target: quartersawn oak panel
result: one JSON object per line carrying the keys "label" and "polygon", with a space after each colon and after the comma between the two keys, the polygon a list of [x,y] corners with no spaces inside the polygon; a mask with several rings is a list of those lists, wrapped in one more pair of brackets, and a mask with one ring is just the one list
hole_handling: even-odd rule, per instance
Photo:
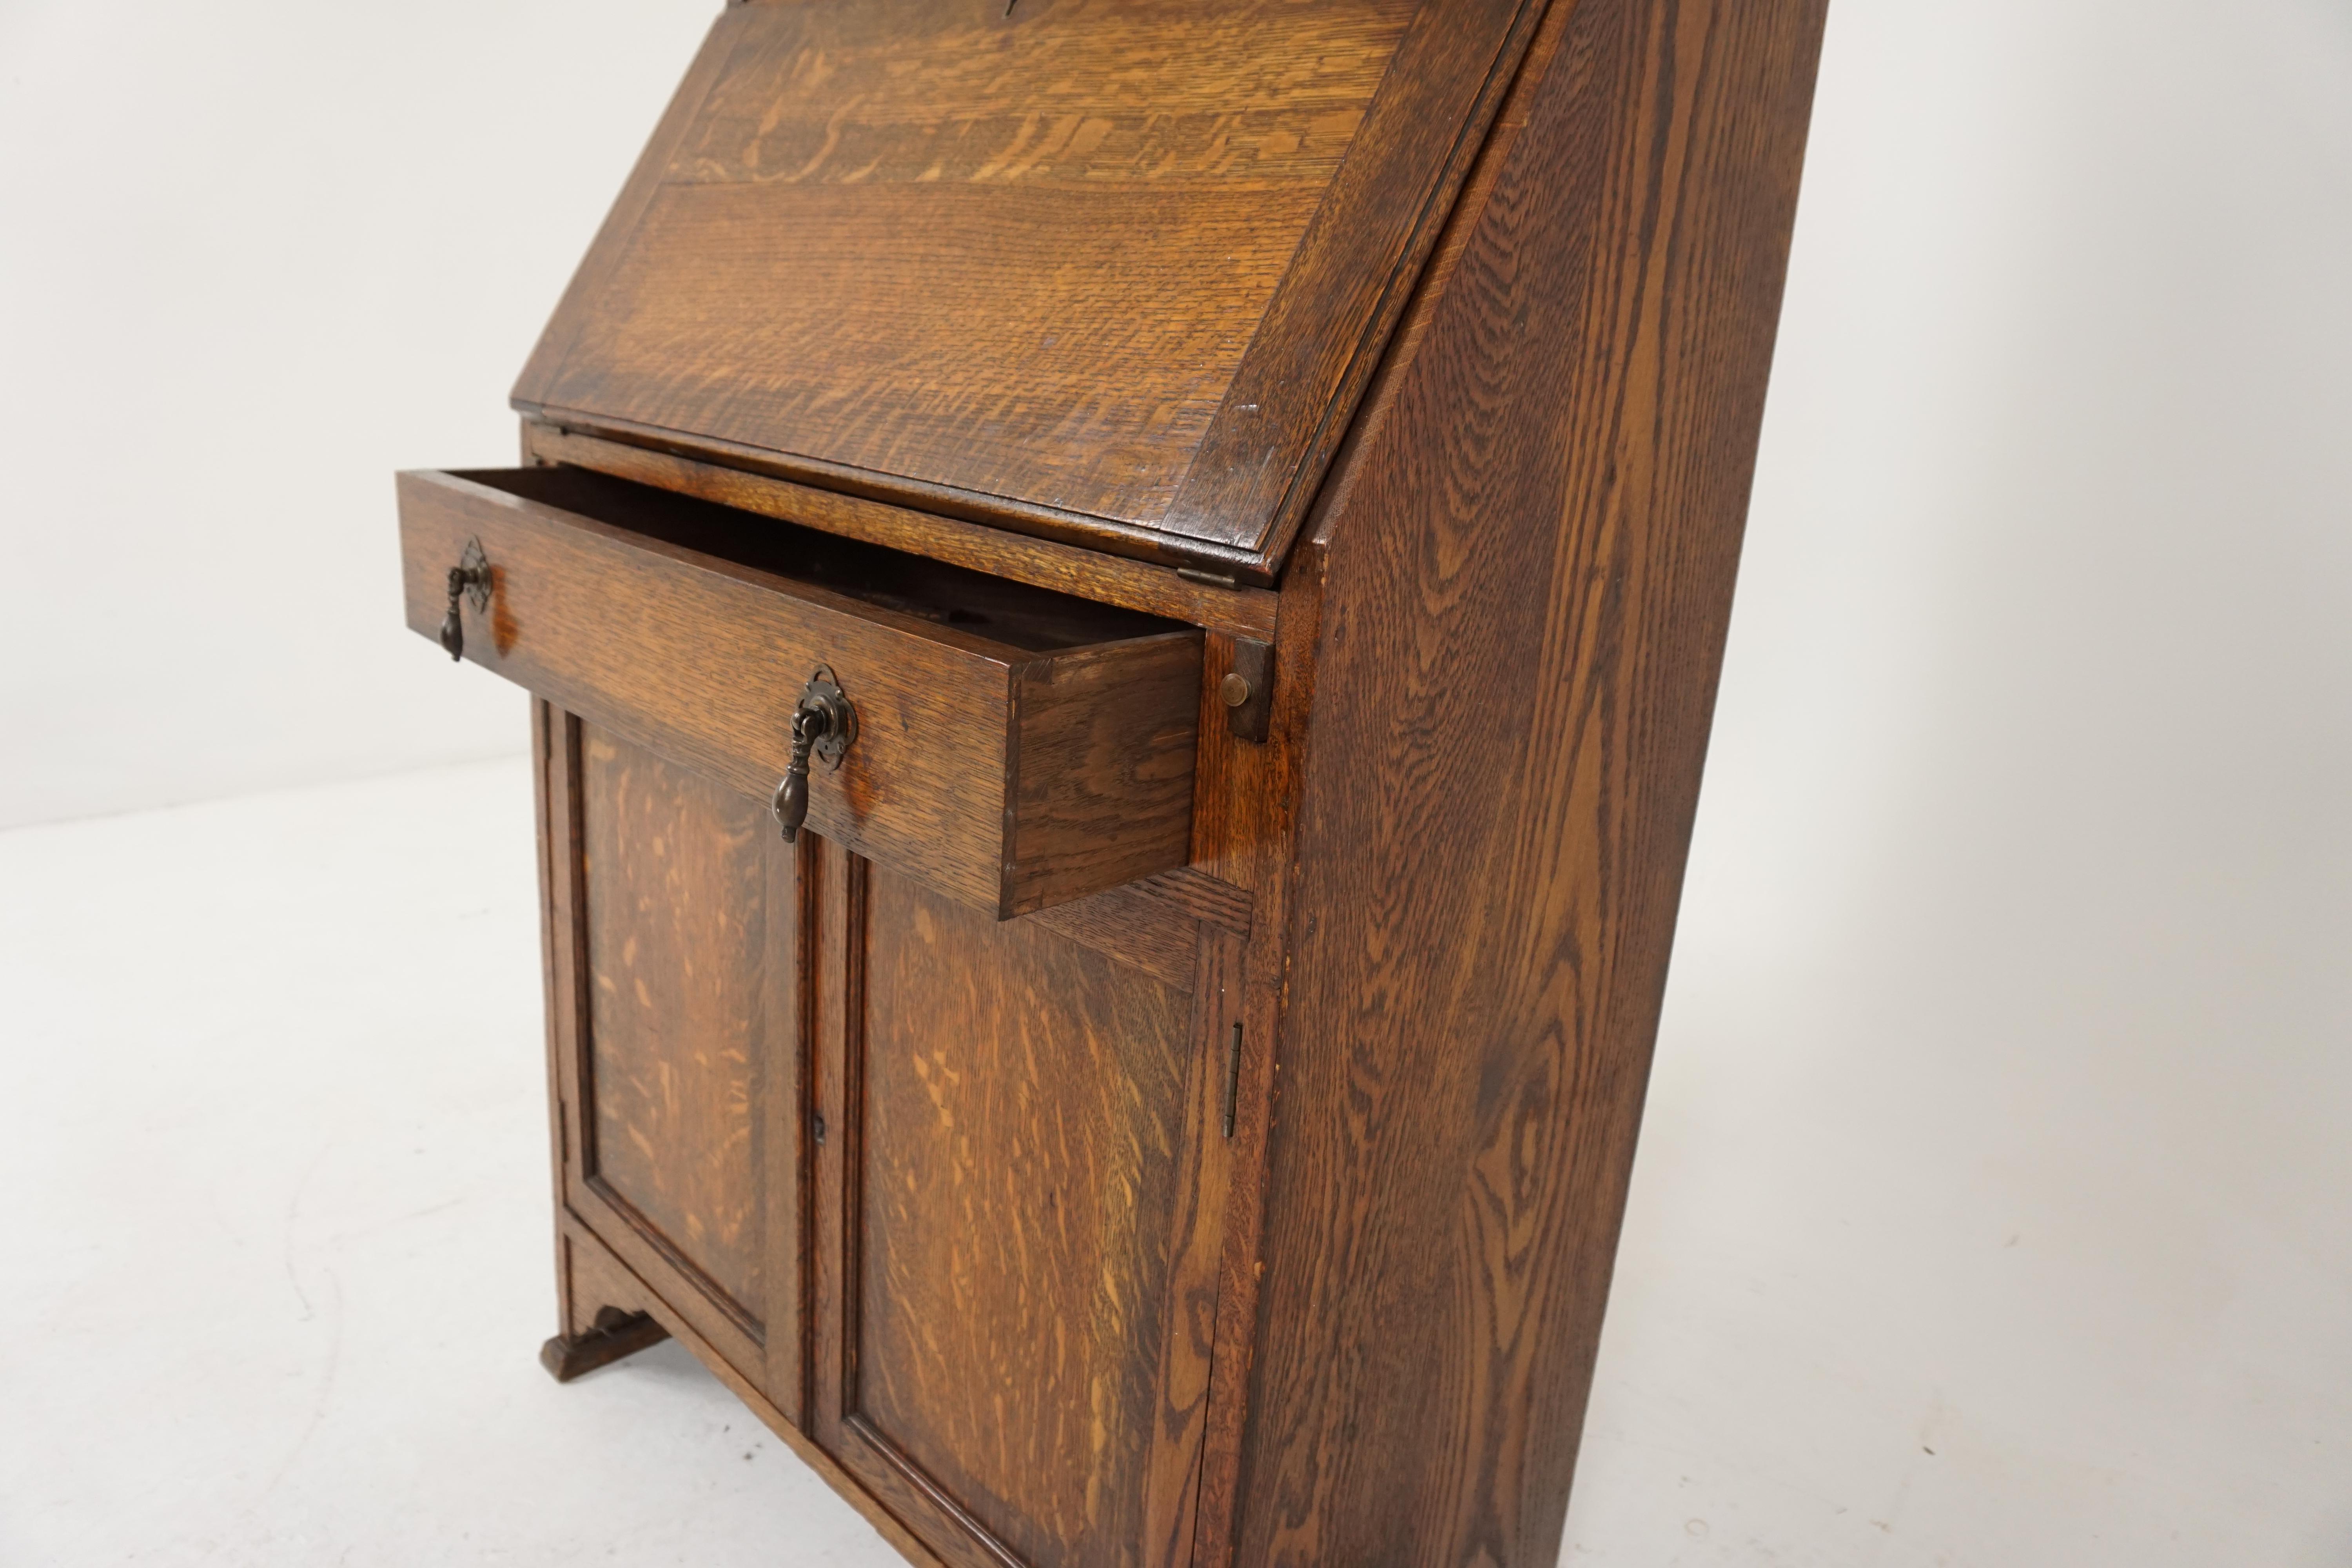
{"label": "quartersawn oak panel", "polygon": [[[804,1409],[804,1192],[800,1178],[799,921],[793,858],[761,854],[757,873],[746,865],[734,805],[665,760],[608,745],[591,762],[590,727],[573,715],[539,703],[549,983],[550,1044],[561,1205],[644,1278],[726,1363],[795,1414]],[[748,940],[719,946],[737,972],[719,988],[757,1020],[742,1037],[721,1022],[718,1058],[642,1016],[608,1018],[617,1031],[604,1065],[622,1075],[623,1116],[598,1116],[593,961],[612,962],[615,947],[648,983],[646,994],[694,992],[693,975],[711,963],[676,939],[696,939],[712,921],[689,918],[664,933],[661,903],[690,913],[754,899],[742,921],[764,932],[756,954]],[[763,1159],[703,1161],[676,1146],[685,1138],[727,1137],[737,1096],[746,1099]],[[618,1183],[598,1171],[599,1132],[617,1120],[625,1141]],[[754,1302],[741,1302],[713,1277],[709,1231],[732,1232],[715,1264],[742,1291],[747,1272],[758,1278]],[[585,1301],[567,1299],[565,1332],[579,1335],[602,1306],[637,1310],[635,1301]],[[726,1060],[739,1037],[750,1059],[747,1072]],[[677,1157],[681,1173],[646,1170]]]}
{"label": "quartersawn oak panel", "polygon": [[773,456],[797,476],[1129,553],[1269,579],[1426,251],[1538,8],[1530,0],[809,0],[728,9],[515,388],[516,406],[574,427],[661,434]]}
{"label": "quartersawn oak panel", "polygon": [[1326,187],[1348,150],[1415,0],[1310,5],[1227,0],[1178,6],[1118,0],[1026,0],[1026,6],[933,0],[870,0],[862,6],[802,3],[775,8],[744,37],[669,165],[671,180],[775,184],[918,184],[1062,186],[1217,184],[1236,190]]}
{"label": "quartersawn oak panel", "polygon": [[590,726],[582,735],[583,862],[588,979],[588,1173],[715,1287],[752,1328],[766,1317],[761,1258],[766,1238],[761,1194],[766,1120],[754,1112],[773,1092],[769,1075],[793,1071],[792,1019],[769,1016],[769,967],[791,962],[790,910],[768,910],[768,858],[790,858],[760,805]]}
{"label": "quartersawn oak panel", "polygon": [[[693,184],[666,185],[647,209],[644,242],[621,260],[601,310],[572,353],[598,374],[568,374],[548,403],[762,447],[781,439],[852,468],[1024,500],[1056,510],[1148,521],[1166,513],[1184,468],[1169,458],[1197,447],[1278,283],[1292,243],[1316,205],[1313,188],[1223,193],[1142,186],[1088,194],[1087,222],[1071,222],[1069,194],[1052,186]],[[745,278],[774,272],[778,233],[791,236],[790,287],[747,300]],[[980,385],[946,373],[964,362],[996,368]],[[920,251],[887,241],[915,232],[926,239]],[[1053,257],[1037,255],[1036,237],[1051,235]],[[1226,259],[1202,278],[1202,257]]]}
{"label": "quartersawn oak panel", "polygon": [[[992,923],[876,867],[866,889],[859,1163],[849,1215],[856,1229],[847,1413],[1031,1568],[1160,1563],[1146,1537],[1179,1512],[1199,1426],[1160,1421],[1163,1342],[1188,1328],[1171,1320],[1183,1285],[1178,1267],[1200,1117],[1188,1125],[1193,998],[1032,922]],[[1213,1296],[1213,1262],[1201,1268]]]}

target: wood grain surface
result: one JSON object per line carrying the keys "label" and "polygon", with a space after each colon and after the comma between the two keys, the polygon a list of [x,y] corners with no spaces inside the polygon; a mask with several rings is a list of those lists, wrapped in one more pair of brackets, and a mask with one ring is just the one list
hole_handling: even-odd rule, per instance
{"label": "wood grain surface", "polygon": [[[796,983],[802,969],[793,858],[772,837],[744,832],[752,804],[608,736],[558,708],[541,720],[551,1051],[560,1201],[640,1276],[659,1280],[664,1296],[732,1368],[797,1414],[805,1376],[803,1149],[795,1107],[804,1096]],[[566,1334],[580,1334],[610,1302],[569,1294],[562,1300]]]}
{"label": "wood grain surface", "polygon": [[1014,672],[1009,780],[1010,862],[1015,868],[1053,868],[1005,889],[1006,912],[1026,912],[1066,900],[1070,888],[1108,889],[1179,868],[1189,854],[1201,658],[1199,637],[1163,636],[1026,661]]}
{"label": "wood grain surface", "polygon": [[838,1454],[870,1487],[908,1494],[939,1528],[961,1534],[971,1560],[1048,1565],[1181,1563],[1191,1545],[1181,1531],[1201,1436],[1193,1416],[1207,1370],[1171,1348],[1207,1339],[1188,1326],[1213,1298],[1215,1224],[1202,1225],[1196,1193],[1213,1055],[1201,1050],[1194,997],[1026,921],[996,924],[876,867],[850,935],[863,987],[845,1047],[854,1063],[845,1188]]}
{"label": "wood grain surface", "polygon": [[[789,765],[791,714],[810,670],[827,664],[858,709],[860,733],[838,770],[814,769],[808,821],[817,830],[1002,916],[1027,912],[1184,865],[1190,849],[1191,778],[1198,721],[1199,632],[656,491],[570,468],[403,476],[400,488],[408,625],[434,637],[446,605],[446,574],[471,540],[482,542],[495,576],[488,624],[469,628],[467,657],[746,797],[766,799]],[[745,558],[793,569],[791,577],[740,563]],[[726,549],[725,557],[670,541]]]}
{"label": "wood grain surface", "polygon": [[514,391],[517,407],[572,427],[655,432],[772,455],[798,477],[875,492],[1125,554],[1202,563],[1267,581],[1433,238],[1538,8],[1528,0],[803,0],[726,10]]}
{"label": "wood grain surface", "polygon": [[[1224,1253],[1236,1161],[1234,1121],[1242,1091],[1237,1057],[1244,1045],[1246,985],[1244,934],[1204,922],[1200,927],[1183,1142],[1179,1164],[1183,1175],[1167,1225],[1169,1304],[1150,1415],[1154,1426],[1150,1468],[1143,1490],[1143,1517],[1139,1549],[1129,1561],[1179,1566],[1195,1562],[1214,1401]],[[1235,1357],[1225,1371],[1236,1382],[1246,1358]]]}
{"label": "wood grain surface", "polygon": [[[1234,1079],[1234,1129],[1223,1143],[1226,1168],[1212,1361],[1196,1514],[1193,1563],[1206,1565],[1228,1562],[1238,1512],[1249,1390],[1258,1346],[1258,1306],[1263,1279],[1266,1153],[1280,1063],[1281,1005],[1288,959],[1289,913],[1297,889],[1297,808],[1313,701],[1323,595],[1324,551],[1298,551],[1284,580],[1284,605],[1266,744],[1234,746],[1222,795],[1229,805],[1214,829],[1218,869],[1247,888],[1251,913],[1239,963],[1227,965],[1225,984],[1239,984],[1240,1055]],[[1228,888],[1224,881],[1200,877],[1206,887]]]}
{"label": "wood grain surface", "polygon": [[[772,934],[768,859],[791,860],[761,805],[591,726],[582,737],[583,866],[589,989],[586,1174],[672,1249],[754,1333],[766,1315],[762,1258],[767,1238],[761,1194],[766,1136],[792,1134],[754,1111],[776,1093],[770,1076],[794,1072],[797,1055],[792,1018],[770,1016],[768,971],[792,958],[790,900],[772,913],[783,928]],[[794,1283],[787,1279],[776,1295],[790,1304]]]}
{"label": "wood grain surface", "polygon": [[1141,882],[1057,907],[1024,918],[1115,963],[1139,970],[1172,990],[1190,994],[1195,983],[1197,920],[1181,907],[1153,896]]}
{"label": "wood grain surface", "polygon": [[1324,527],[1328,574],[1298,832],[1292,959],[1265,1208],[1264,1279],[1235,1561],[1249,1564],[1549,1564],[1556,1556],[1654,1038],[1762,407],[1822,14],[1821,0],[1580,0],[1549,17],[1383,378]]}

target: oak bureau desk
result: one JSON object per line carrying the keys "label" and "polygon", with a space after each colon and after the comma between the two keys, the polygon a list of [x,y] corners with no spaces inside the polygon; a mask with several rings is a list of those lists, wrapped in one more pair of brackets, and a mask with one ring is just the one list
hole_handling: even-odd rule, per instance
{"label": "oak bureau desk", "polygon": [[408,624],[534,692],[562,1324],[543,1356],[562,1379],[674,1334],[913,1562],[983,1568],[1550,1563],[1558,1548],[1663,988],[1770,359],[1824,0],[775,0],[724,9],[520,377],[521,466],[399,478]]}

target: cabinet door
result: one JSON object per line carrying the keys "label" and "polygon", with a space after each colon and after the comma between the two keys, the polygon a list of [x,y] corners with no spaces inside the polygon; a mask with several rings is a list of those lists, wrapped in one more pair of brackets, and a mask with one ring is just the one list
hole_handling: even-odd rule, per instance
{"label": "cabinet door", "polygon": [[817,1074],[824,1141],[817,1152],[818,1276],[814,1426],[820,1441],[950,1563],[1007,1568],[1169,1568],[1190,1562],[1225,1186],[1223,1114],[1235,939],[1145,893],[1122,889],[1047,914],[1002,923],[828,845],[820,859]]}
{"label": "cabinet door", "polygon": [[551,706],[545,719],[550,972],[563,1200],[577,1216],[742,1375],[797,1422],[804,1378],[803,1139],[805,1114],[800,1047],[801,922],[796,851],[782,842],[764,805],[688,768]]}

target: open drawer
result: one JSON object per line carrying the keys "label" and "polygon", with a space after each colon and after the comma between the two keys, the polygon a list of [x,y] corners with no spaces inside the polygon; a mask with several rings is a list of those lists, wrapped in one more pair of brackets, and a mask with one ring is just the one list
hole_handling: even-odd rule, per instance
{"label": "open drawer", "polygon": [[1187,859],[1202,652],[1199,630],[565,467],[399,475],[405,616],[412,630],[438,638],[452,604],[452,569],[478,565],[456,597],[464,656],[568,709],[761,800],[777,792],[793,761],[795,715],[821,666],[854,716],[854,730],[838,717],[818,735],[806,763],[806,826],[845,847],[1006,919],[1181,867]]}

